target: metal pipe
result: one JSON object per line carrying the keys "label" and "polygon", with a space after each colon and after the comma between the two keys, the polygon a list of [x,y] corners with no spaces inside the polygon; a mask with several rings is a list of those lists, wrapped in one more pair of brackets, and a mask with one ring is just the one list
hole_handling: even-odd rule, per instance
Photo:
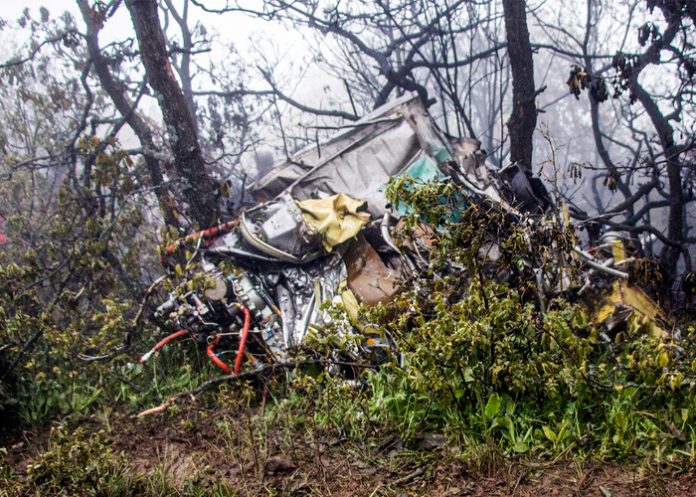
{"label": "metal pipe", "polygon": [[604,266],[596,261],[591,255],[577,247],[573,247],[572,250],[584,258],[589,266],[600,271],[613,276],[621,278],[628,279],[628,273]]}

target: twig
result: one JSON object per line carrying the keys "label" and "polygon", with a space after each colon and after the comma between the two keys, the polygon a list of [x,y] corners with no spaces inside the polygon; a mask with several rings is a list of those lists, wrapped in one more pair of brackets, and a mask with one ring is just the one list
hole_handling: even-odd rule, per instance
{"label": "twig", "polygon": [[148,288],[145,293],[143,300],[139,309],[133,321],[133,326],[136,326],[139,322],[144,312],[144,309],[149,298],[157,287],[166,279],[171,275],[167,274],[161,276],[154,281]]}
{"label": "twig", "polygon": [[396,486],[408,484],[425,473],[424,467],[420,467],[416,469],[416,470],[409,474],[392,482],[392,485],[396,485]]}
{"label": "twig", "polygon": [[19,363],[21,359],[24,354],[31,346],[43,333],[43,328],[39,328],[25,343],[22,348],[18,353],[11,365],[0,375],[0,382],[4,381],[5,379],[13,370]]}
{"label": "twig", "polygon": [[[136,315],[133,320],[131,325],[131,329],[134,330],[142,318],[147,303],[150,297],[157,287],[166,279],[171,275],[167,274],[158,278],[149,286],[144,295],[142,302]],[[126,345],[130,344],[132,333],[130,330],[126,335],[124,341]]]}
{"label": "twig", "polygon": [[321,364],[336,364],[364,368],[369,368],[374,369],[375,365],[337,361],[333,361],[316,359],[314,360],[294,361],[267,365],[254,370],[230,375],[221,376],[207,381],[192,390],[178,393],[168,398],[160,405],[150,409],[140,412],[136,417],[142,417],[163,412],[167,407],[181,398],[188,397],[194,401],[198,395],[212,387],[215,387],[223,383],[253,378],[267,373],[273,376],[276,372],[303,366]]}
{"label": "twig", "polygon": [[[268,372],[272,374],[277,371],[284,370],[308,363],[306,362],[293,362],[275,364],[264,366],[258,369],[237,374],[223,376],[206,381],[193,390],[178,393],[168,398],[160,405],[150,409],[140,412],[136,417],[143,417],[148,415],[161,413],[170,405],[174,402],[184,397],[188,397],[195,401],[196,397],[209,388],[228,382],[252,378]],[[307,361],[313,363],[317,361]]]}

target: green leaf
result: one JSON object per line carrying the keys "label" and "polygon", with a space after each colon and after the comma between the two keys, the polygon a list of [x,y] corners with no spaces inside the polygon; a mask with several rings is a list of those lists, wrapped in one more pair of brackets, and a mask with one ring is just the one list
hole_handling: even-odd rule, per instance
{"label": "green leaf", "polygon": [[499,414],[501,405],[501,401],[499,396],[497,393],[493,393],[489,398],[484,409],[484,419],[489,421]]}
{"label": "green leaf", "polygon": [[467,383],[471,383],[475,381],[475,380],[472,367],[468,367],[464,369],[464,375],[463,373],[464,381]]}
{"label": "green leaf", "polygon": [[512,446],[512,450],[517,453],[525,453],[529,451],[529,446],[527,443],[521,442],[517,442]]}
{"label": "green leaf", "polygon": [[544,434],[548,440],[554,443],[555,443],[557,439],[556,435],[553,430],[549,427],[545,425],[541,427],[544,433]]}

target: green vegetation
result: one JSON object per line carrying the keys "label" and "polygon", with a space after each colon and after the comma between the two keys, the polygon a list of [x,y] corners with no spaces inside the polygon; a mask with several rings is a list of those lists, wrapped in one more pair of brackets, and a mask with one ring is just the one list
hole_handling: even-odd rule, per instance
{"label": "green vegetation", "polygon": [[[408,289],[391,305],[366,311],[365,319],[395,340],[400,354],[377,372],[365,372],[367,388],[350,392],[340,383],[322,387],[327,412],[321,414],[323,423],[352,428],[351,437],[361,438],[371,426],[374,434],[395,431],[406,441],[428,432],[443,432],[464,454],[476,458],[482,447],[490,444],[507,455],[525,454],[552,459],[564,454],[609,458],[635,458],[660,462],[694,459],[696,435],[692,421],[695,412],[696,342],[693,326],[685,325],[679,341],[670,333],[655,333],[649,320],[628,320],[622,328],[609,332],[589,322],[587,307],[567,301],[562,294],[544,303],[545,313],[541,311],[532,268],[556,264],[558,253],[567,253],[572,234],[554,224],[529,228],[499,210],[472,205],[455,217],[454,213],[463,200],[446,183],[414,189],[407,179],[391,185],[391,196],[407,200],[414,208],[409,225],[415,227],[423,220],[440,227],[431,257],[431,274],[408,283]],[[481,256],[483,248],[494,240],[500,248],[499,263],[493,264]],[[557,279],[574,276],[569,259],[567,267],[555,266]],[[333,347],[341,343],[336,332],[334,342],[323,337],[315,345]],[[501,267],[512,269],[505,284],[496,282]],[[450,263],[461,265],[455,271]]]}
{"label": "green vegetation", "polygon": [[[218,420],[215,424],[219,447],[234,447],[241,466],[255,464],[252,474],[264,474],[258,463],[279,450],[293,448],[296,438],[312,440],[341,439],[365,450],[392,436],[413,448],[424,434],[444,433],[458,458],[478,468],[495,463],[505,456],[547,460],[569,457],[632,460],[647,464],[689,464],[696,454],[696,433],[692,419],[696,414],[696,335],[693,326],[683,325],[681,338],[653,332],[648,321],[633,320],[610,333],[590,322],[585,304],[568,302],[565,288],[550,299],[540,294],[534,268],[547,267],[551,288],[575,277],[572,260],[565,255],[574,235],[554,219],[545,225],[528,226],[501,210],[477,204],[444,183],[416,187],[406,178],[389,186],[392,199],[403,199],[413,207],[401,242],[409,243],[410,234],[424,222],[435,225],[426,273],[404,281],[404,292],[391,304],[362,310],[360,318],[394,342],[398,349],[379,370],[360,370],[352,383],[326,369],[300,366],[294,371],[227,385],[209,399],[208,409],[231,409],[237,421]],[[64,293],[50,313],[36,291],[20,291],[32,277],[32,264],[0,266],[1,332],[16,342],[29,330],[38,331],[35,348],[12,371],[15,389],[2,392],[5,412],[15,412],[23,425],[38,425],[61,418],[64,426],[53,431],[47,449],[28,465],[26,478],[19,479],[5,466],[1,482],[10,495],[235,495],[233,490],[213,477],[203,486],[172,482],[162,470],[132,473],[125,453],[112,445],[119,435],[112,420],[157,404],[176,392],[192,390],[215,372],[192,344],[167,349],[145,366],[134,365],[133,355],[119,349],[121,339],[132,330],[135,300],[114,296],[105,289],[94,307],[75,306],[75,293]],[[307,348],[313,356],[336,357],[336,350],[355,351],[355,340],[344,333],[348,320],[340,307],[334,307],[332,323],[309,338]],[[103,359],[84,362],[77,357],[83,350],[116,351]],[[174,423],[183,407],[173,403],[161,424]],[[98,420],[100,429],[79,426],[85,416]],[[183,419],[179,422],[190,428],[209,421]],[[493,242],[498,247],[496,262],[486,256]]]}
{"label": "green vegetation", "polygon": [[193,481],[180,487],[175,486],[161,468],[157,468],[149,475],[134,474],[123,453],[118,453],[111,447],[109,438],[105,432],[100,431],[89,434],[79,428],[71,432],[63,426],[52,431],[50,446],[27,467],[27,478],[22,481],[16,478],[5,468],[0,476],[0,483],[8,497],[59,495],[67,495],[117,497],[198,497],[207,496],[224,497],[236,495],[232,489],[221,483],[216,483],[210,488],[201,487]]}

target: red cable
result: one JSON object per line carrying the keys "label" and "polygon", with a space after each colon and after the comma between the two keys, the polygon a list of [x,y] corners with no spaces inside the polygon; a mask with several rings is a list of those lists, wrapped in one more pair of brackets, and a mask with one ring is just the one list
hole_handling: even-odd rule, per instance
{"label": "red cable", "polygon": [[234,373],[238,374],[241,368],[242,361],[250,326],[250,314],[249,310],[245,307],[240,305],[240,307],[243,312],[245,317],[244,321],[244,325],[238,349],[234,367]]}
{"label": "red cable", "polygon": [[178,248],[181,243],[187,241],[194,240],[200,237],[204,238],[206,248],[211,240],[222,234],[230,231],[239,224],[239,220],[233,220],[226,223],[214,226],[205,230],[202,230],[183,237],[170,244],[165,250],[165,254],[161,257],[160,261],[164,267],[167,265],[167,258],[172,255]]}
{"label": "red cable", "polygon": [[221,369],[228,375],[232,374],[230,368],[220,359],[217,356],[214,352],[214,348],[219,341],[220,336],[217,336],[214,341],[209,344],[207,348],[207,354],[213,363]]}
{"label": "red cable", "polygon": [[142,365],[146,361],[157,351],[175,339],[188,333],[186,330],[183,329],[169,335],[156,344],[152,349],[141,357],[139,361]]}
{"label": "red cable", "polygon": [[[239,304],[239,308],[241,309],[245,316],[243,328],[237,353],[234,368],[234,373],[237,374],[241,371],[241,365],[248,335],[250,328],[250,311],[245,307]],[[214,348],[219,341],[219,335],[215,340],[208,345],[207,352],[208,357],[220,368],[228,374],[232,374],[228,366],[214,354]]]}

